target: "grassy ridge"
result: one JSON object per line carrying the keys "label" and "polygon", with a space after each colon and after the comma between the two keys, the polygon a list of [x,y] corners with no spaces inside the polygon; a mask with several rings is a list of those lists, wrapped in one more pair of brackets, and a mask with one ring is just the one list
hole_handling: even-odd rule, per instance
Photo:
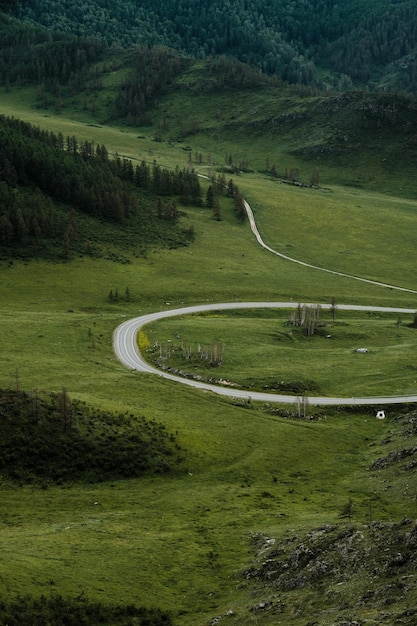
{"label": "grassy ridge", "polygon": [[[304,623],[298,617],[298,606],[292,602],[295,590],[297,590],[304,610],[309,610],[310,615],[322,619],[320,612],[321,603],[320,596],[325,588],[328,621],[334,620],[338,623],[349,623],[354,617],[355,621],[363,619],[370,623],[377,623],[381,619],[380,600],[383,596],[385,605],[390,609],[383,614],[390,623],[414,624],[416,612],[414,590],[407,584],[407,580],[414,577],[415,561],[413,550],[416,538],[416,529],[411,519],[406,519],[397,524],[373,522],[363,525],[341,523],[314,529],[302,535],[288,535],[276,544],[274,538],[254,535],[254,547],[257,553],[252,568],[245,572],[246,578],[256,582],[251,587],[259,602],[253,606],[258,610],[267,609],[269,620],[285,620],[294,624]],[[395,574],[401,570],[400,578]]]}

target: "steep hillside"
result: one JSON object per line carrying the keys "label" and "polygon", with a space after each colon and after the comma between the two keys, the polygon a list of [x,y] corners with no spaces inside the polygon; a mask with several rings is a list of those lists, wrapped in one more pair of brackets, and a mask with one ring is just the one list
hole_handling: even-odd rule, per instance
{"label": "steep hillside", "polygon": [[180,196],[182,204],[200,202],[201,190],[195,173],[182,171],[170,172],[154,164],[152,168],[144,162],[134,168],[130,161],[110,156],[106,147],[89,141],[79,143],[77,138],[45,131],[24,122],[2,116],[0,120],[1,147],[0,152],[0,256],[49,256],[69,259],[74,252],[95,257],[110,254],[109,249],[119,239],[123,240],[125,251],[140,253],[150,247],[185,245],[190,237],[177,227],[179,213],[174,196]]}
{"label": "steep hillside", "polygon": [[329,0],[315,0],[288,2],[281,0],[271,3],[266,0],[227,2],[212,0],[208,3],[189,0],[163,2],[159,0],[129,0],[120,5],[104,0],[52,1],[38,0],[29,3],[21,0],[7,9],[15,15],[53,30],[97,37],[109,44],[120,44],[127,47],[145,43],[167,45],[189,55],[202,58],[212,55],[227,54],[254,65],[264,72],[275,73],[291,83],[329,85],[344,89],[352,84],[405,89],[415,91],[417,87],[417,69],[416,46],[417,23],[414,3],[409,0],[400,1],[352,0],[336,4]]}
{"label": "steep hillside", "polygon": [[[416,99],[411,95],[362,91],[348,91],[342,94],[331,92],[325,94],[309,87],[286,85],[278,77],[259,73],[251,66],[225,57],[197,61],[181,57],[172,50],[143,46],[130,51],[102,50],[69,78],[52,66],[43,68],[47,75],[39,81],[28,69],[17,78],[13,64],[8,67],[6,90],[21,97],[21,87],[32,85],[32,91],[25,92],[32,107],[39,111],[91,124],[91,137],[96,126],[121,124],[133,133],[140,128],[139,137],[180,149],[186,149],[193,164],[226,169],[225,174],[251,169],[280,178],[292,178],[305,183],[320,180],[321,184],[338,183],[397,193],[415,198]],[[75,45],[68,45],[70,66],[79,57],[84,58],[82,39]],[[30,31],[22,38],[22,59]],[[39,61],[44,51],[43,44],[39,49]],[[5,44],[2,54],[8,53]]]}
{"label": "steep hillside", "polygon": [[[255,73],[250,66],[225,58],[183,63],[154,98],[137,97],[145,93],[139,50],[136,64],[124,78],[114,97],[116,102],[128,103],[127,98],[121,99],[119,94],[131,93],[130,107],[113,106],[111,110],[105,105],[104,93],[97,99],[103,121],[109,118],[131,124],[133,119],[146,119],[147,129],[158,141],[189,142],[198,153],[203,151],[210,155],[218,167],[227,167],[228,171],[255,170],[280,178],[294,178],[308,184],[315,169],[320,172],[322,184],[333,182],[390,191],[414,197],[416,124],[416,100],[412,95],[354,91],[324,94],[308,88],[287,86],[275,78]],[[143,109],[135,113],[138,100],[143,103]],[[103,76],[104,86],[108,80]]]}

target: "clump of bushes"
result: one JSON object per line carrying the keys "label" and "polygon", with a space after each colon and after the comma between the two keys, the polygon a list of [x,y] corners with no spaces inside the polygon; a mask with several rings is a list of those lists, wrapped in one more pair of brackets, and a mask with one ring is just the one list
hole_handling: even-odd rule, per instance
{"label": "clump of bushes", "polygon": [[249,378],[242,386],[248,389],[255,390],[275,392],[294,395],[317,394],[322,393],[319,385],[316,381],[308,379],[296,379],[290,380],[286,379],[268,378],[259,379],[253,378]]}
{"label": "clump of bushes", "polygon": [[163,425],[133,414],[116,414],[99,410],[79,401],[71,399],[64,388],[60,394],[41,394],[36,391],[28,392],[13,390],[0,390],[0,474],[6,479],[22,483],[42,481],[58,483],[69,481],[85,481],[90,482],[137,477],[146,473],[160,473],[172,470],[180,462],[180,449],[173,434],[168,432]]}
{"label": "clump of bushes", "polygon": [[145,608],[132,605],[121,606],[111,605],[104,605],[97,602],[91,603],[83,598],[64,598],[58,594],[48,597],[42,596],[38,599],[29,595],[11,600],[0,599],[0,623],[10,626],[43,626],[50,623],[56,626],[94,626],[99,624],[106,626],[150,626],[171,626],[173,623],[170,615],[156,608]]}

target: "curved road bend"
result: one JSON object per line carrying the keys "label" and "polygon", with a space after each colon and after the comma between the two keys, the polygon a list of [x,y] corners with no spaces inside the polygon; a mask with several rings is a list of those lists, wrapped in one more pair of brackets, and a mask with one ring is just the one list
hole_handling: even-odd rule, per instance
{"label": "curved road bend", "polygon": [[[113,337],[113,345],[116,356],[123,365],[130,369],[157,375],[167,379],[199,389],[212,392],[223,396],[263,402],[293,404],[297,400],[297,396],[258,392],[252,392],[245,390],[228,388],[184,378],[159,369],[147,363],[140,353],[137,342],[137,334],[142,327],[151,322],[169,317],[186,315],[207,311],[260,308],[297,308],[300,304],[292,302],[236,302],[228,303],[197,305],[153,313],[128,320],[116,328]],[[401,396],[357,397],[307,397],[310,405],[379,405],[417,402],[417,394]],[[337,305],[338,310],[384,312],[414,314],[416,310],[403,308],[353,305]],[[331,309],[331,304],[321,304],[322,309]]]}

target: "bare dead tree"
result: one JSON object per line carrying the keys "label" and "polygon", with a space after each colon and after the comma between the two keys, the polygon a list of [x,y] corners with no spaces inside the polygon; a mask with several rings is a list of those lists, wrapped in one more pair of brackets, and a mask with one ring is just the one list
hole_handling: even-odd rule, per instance
{"label": "bare dead tree", "polygon": [[333,297],[331,301],[331,308],[330,308],[333,324],[335,320],[335,315],[337,310],[337,306],[336,299]]}
{"label": "bare dead tree", "polygon": [[321,309],[320,305],[311,305],[313,306],[305,305],[301,306],[300,303],[297,308],[295,313],[291,313],[289,323],[294,326],[304,329],[307,335],[313,335],[316,331],[317,327],[321,314]]}
{"label": "bare dead tree", "polygon": [[223,362],[225,344],[214,343],[210,346],[209,355],[209,364],[213,367],[219,367]]}
{"label": "bare dead tree", "polygon": [[309,405],[309,401],[308,396],[304,395],[302,396],[297,396],[295,400],[295,403],[296,413],[299,419],[303,418],[305,420],[308,414]]}

